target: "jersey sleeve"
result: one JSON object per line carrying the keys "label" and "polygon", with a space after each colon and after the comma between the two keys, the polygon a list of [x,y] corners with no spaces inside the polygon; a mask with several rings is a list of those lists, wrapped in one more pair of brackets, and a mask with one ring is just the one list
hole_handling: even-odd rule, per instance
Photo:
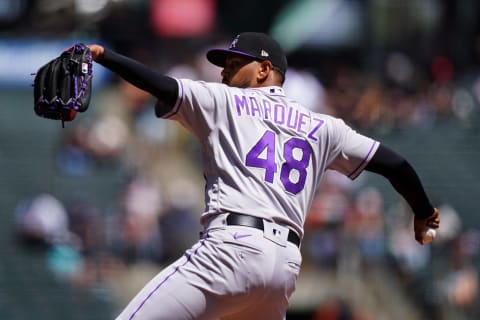
{"label": "jersey sleeve", "polygon": [[226,104],[226,96],[222,85],[200,81],[196,81],[185,79],[176,79],[178,83],[179,87],[177,100],[173,107],[166,113],[160,117],[177,121],[196,136],[201,139],[207,135],[216,124],[217,120],[221,116],[222,109],[218,107]]}
{"label": "jersey sleeve", "polygon": [[336,149],[337,154],[334,159],[327,168],[335,170],[343,174],[353,180],[359,176],[374,155],[379,146],[379,142],[368,137],[358,133],[347,125],[340,119],[335,119],[332,130],[333,134],[337,139],[338,145]]}

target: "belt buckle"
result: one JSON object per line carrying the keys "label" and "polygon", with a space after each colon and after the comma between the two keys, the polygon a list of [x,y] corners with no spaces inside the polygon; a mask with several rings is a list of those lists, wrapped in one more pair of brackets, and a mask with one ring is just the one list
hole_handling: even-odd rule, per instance
{"label": "belt buckle", "polygon": [[279,245],[285,247],[287,246],[288,236],[290,229],[272,222],[264,220],[263,222],[264,224],[264,236],[265,238],[270,240]]}

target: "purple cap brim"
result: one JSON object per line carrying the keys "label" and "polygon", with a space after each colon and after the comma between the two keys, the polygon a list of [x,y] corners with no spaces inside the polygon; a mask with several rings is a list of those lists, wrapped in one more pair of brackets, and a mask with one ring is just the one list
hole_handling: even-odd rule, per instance
{"label": "purple cap brim", "polygon": [[232,54],[236,54],[248,57],[255,59],[259,58],[255,56],[241,51],[225,49],[213,49],[208,51],[206,56],[208,61],[215,65],[220,67],[224,67],[225,65],[225,61],[228,55]]}

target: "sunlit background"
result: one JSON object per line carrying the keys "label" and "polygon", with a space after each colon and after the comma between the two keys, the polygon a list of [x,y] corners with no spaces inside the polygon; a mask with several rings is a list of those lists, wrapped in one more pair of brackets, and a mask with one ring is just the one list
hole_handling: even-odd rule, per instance
{"label": "sunlit background", "polygon": [[411,210],[384,179],[366,172],[353,182],[331,171],[323,180],[306,223],[307,234],[302,245],[304,263],[287,319],[332,320],[452,320],[479,319],[480,181],[480,2],[473,0],[238,0],[0,0],[0,319],[113,319],[132,296],[156,273],[194,243],[200,230],[198,219],[203,207],[203,182],[198,145],[187,132],[175,123],[155,118],[152,108],[155,103],[151,96],[127,84],[98,64],[94,65],[94,90],[90,107],[62,129],[60,122],[39,118],[33,113],[33,72],[75,42],[100,43],[174,77],[219,81],[220,69],[209,64],[203,55],[212,46],[226,46],[239,31],[259,31],[269,33],[285,47],[290,65],[284,90],[313,110],[341,117],[358,131],[381,141],[405,156],[417,170],[432,201],[441,210],[442,224],[434,244],[420,247],[413,239]]}

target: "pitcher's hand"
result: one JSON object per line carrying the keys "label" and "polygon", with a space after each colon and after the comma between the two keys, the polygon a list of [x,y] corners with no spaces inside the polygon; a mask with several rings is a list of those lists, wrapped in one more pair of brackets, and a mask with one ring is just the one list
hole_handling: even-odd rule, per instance
{"label": "pitcher's hand", "polygon": [[94,61],[98,61],[102,59],[104,52],[104,47],[100,45],[94,44],[88,45],[88,46],[92,54],[92,58]]}
{"label": "pitcher's hand", "polygon": [[434,208],[434,211],[431,216],[428,217],[424,219],[419,218],[415,217],[414,220],[414,229],[415,237],[416,241],[423,245],[425,243],[423,239],[424,232],[427,228],[438,229],[439,227],[440,221],[439,212],[437,208]]}

